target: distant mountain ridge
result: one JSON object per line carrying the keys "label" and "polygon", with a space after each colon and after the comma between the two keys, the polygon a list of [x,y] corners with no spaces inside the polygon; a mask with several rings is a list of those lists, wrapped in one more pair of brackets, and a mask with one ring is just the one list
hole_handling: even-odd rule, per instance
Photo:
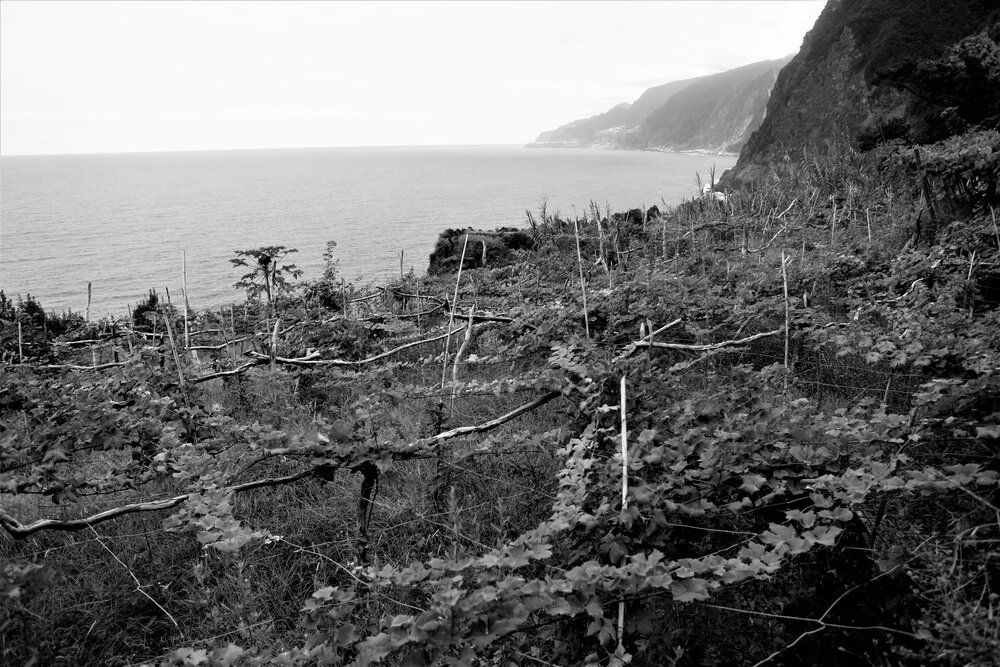
{"label": "distant mountain ridge", "polygon": [[622,103],[601,114],[571,122],[553,130],[542,132],[530,147],[561,147],[699,151],[719,153],[737,153],[763,119],[769,94],[781,68],[792,59],[788,57],[777,60],[762,61],[716,74],[671,82],[650,88],[631,104]]}

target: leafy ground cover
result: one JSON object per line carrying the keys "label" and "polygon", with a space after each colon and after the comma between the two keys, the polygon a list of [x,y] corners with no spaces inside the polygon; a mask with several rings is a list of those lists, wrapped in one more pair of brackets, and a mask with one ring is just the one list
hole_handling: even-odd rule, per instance
{"label": "leafy ground cover", "polygon": [[315,284],[256,290],[246,304],[190,319],[152,294],[133,320],[87,324],[81,317],[47,317],[38,303],[2,301],[0,400],[0,588],[3,661],[10,664],[791,665],[991,665],[1000,651],[998,443],[1000,439],[999,234],[995,219],[998,136],[990,132],[922,148],[923,162],[908,149],[882,148],[862,155],[845,148],[719,200],[705,196],[674,207],[567,219],[543,211],[530,219],[530,240],[498,266],[464,243],[458,274],[402,278],[367,289],[337,281],[332,244],[325,276]]}

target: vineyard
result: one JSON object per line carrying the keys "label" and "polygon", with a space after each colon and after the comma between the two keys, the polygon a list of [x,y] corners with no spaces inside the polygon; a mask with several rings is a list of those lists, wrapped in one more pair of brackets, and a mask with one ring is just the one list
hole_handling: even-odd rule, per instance
{"label": "vineyard", "polygon": [[455,271],[365,287],[340,280],[331,244],[323,277],[303,284],[282,246],[236,253],[247,301],[212,313],[191,311],[179,291],[153,294],[126,319],[93,323],[80,316],[47,314],[34,300],[0,303],[0,525],[0,661],[5,664],[326,665],[993,665],[1000,652],[1000,258],[996,213],[1000,134],[984,132],[920,149],[882,148],[863,154],[835,145],[777,177],[724,197],[702,196],[674,207],[613,213],[595,205],[582,217],[532,212],[518,248],[468,230],[451,230]]}

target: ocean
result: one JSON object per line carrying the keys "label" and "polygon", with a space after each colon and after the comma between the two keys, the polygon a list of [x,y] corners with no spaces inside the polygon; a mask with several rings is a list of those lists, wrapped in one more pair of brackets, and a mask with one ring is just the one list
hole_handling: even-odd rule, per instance
{"label": "ocean", "polygon": [[88,282],[92,283],[91,317],[123,314],[154,287],[161,295],[167,286],[176,304],[182,292],[182,253],[186,254],[189,303],[197,311],[243,300],[232,286],[241,273],[229,263],[235,251],[278,244],[299,250],[288,258],[304,270],[303,281],[319,278],[327,240],[336,240],[340,275],[360,285],[398,274],[401,249],[404,269],[424,274],[438,234],[446,228],[526,226],[525,209],[536,213],[544,200],[550,213],[584,214],[591,199],[614,210],[677,203],[696,194],[696,173],[706,180],[714,164],[718,176],[735,163],[735,157],[651,152],[481,146],[468,147],[341,148],[47,156],[9,156],[0,158],[0,288],[9,296],[32,294],[47,311],[85,310]]}

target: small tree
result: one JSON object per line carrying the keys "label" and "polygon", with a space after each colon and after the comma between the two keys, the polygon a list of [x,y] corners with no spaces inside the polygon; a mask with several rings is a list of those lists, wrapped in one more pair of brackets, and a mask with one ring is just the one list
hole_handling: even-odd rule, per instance
{"label": "small tree", "polygon": [[139,302],[132,311],[133,325],[140,328],[146,328],[149,326],[148,313],[154,314],[158,311],[160,304],[158,296],[155,290],[151,288],[146,298]]}
{"label": "small tree", "polygon": [[278,292],[282,291],[289,292],[292,287],[288,279],[296,279],[302,275],[302,271],[293,264],[280,264],[286,256],[298,250],[279,245],[263,247],[248,250],[234,251],[237,257],[230,260],[234,267],[246,267],[250,269],[234,286],[238,289],[245,290],[249,300],[258,299],[262,293],[266,295],[268,305],[272,307]]}

